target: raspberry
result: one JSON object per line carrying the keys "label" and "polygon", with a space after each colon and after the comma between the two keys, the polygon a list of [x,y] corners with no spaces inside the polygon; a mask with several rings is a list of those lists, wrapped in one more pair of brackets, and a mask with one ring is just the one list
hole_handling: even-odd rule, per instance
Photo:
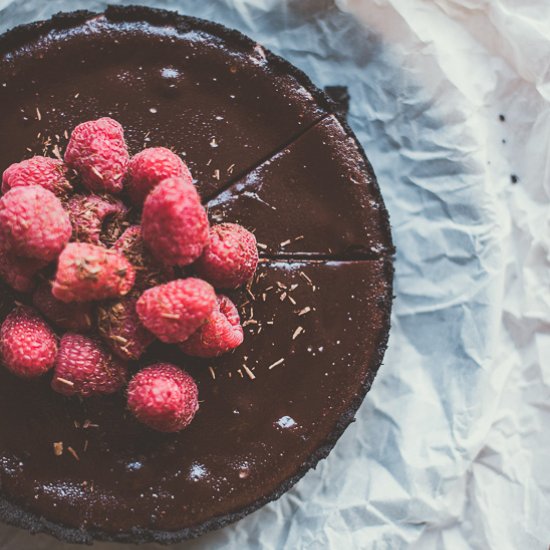
{"label": "raspberry", "polygon": [[113,352],[124,360],[138,360],[147,348],[155,339],[154,337],[141,323],[135,309],[137,297],[126,297],[117,301],[99,305],[98,310],[98,331]]}
{"label": "raspberry", "polygon": [[227,296],[221,295],[217,295],[218,306],[203,325],[184,342],[180,346],[181,350],[187,355],[206,358],[215,357],[219,356],[239,346],[243,341],[243,329],[240,323],[240,318],[237,309],[231,300]]}
{"label": "raspberry", "polygon": [[218,288],[235,288],[243,284],[253,276],[258,262],[258,254],[255,236],[240,225],[231,223],[224,223],[211,227],[210,240],[203,253],[195,265],[197,273]]}
{"label": "raspberry", "polygon": [[43,260],[48,262],[54,260],[60,253],[70,239],[71,231],[71,226],[69,218],[60,201],[53,193],[39,186],[35,185],[26,187],[16,187],[3,196],[0,200],[0,236],[15,255]]}
{"label": "raspberry", "polygon": [[136,310],[143,325],[155,335],[161,341],[167,343],[176,343],[184,341],[204,323],[213,311],[216,305],[216,296],[213,288],[207,282],[194,278],[176,280],[146,290],[139,299],[136,305]]}
{"label": "raspberry", "polygon": [[103,237],[107,244],[114,242],[121,232],[123,220],[127,213],[127,209],[121,201],[109,196],[76,194],[70,198],[66,206],[72,226],[72,241],[86,242],[94,244],[100,244],[100,237],[102,237],[102,230],[105,229]]}
{"label": "raspberry", "polygon": [[15,290],[19,292],[30,292],[34,287],[36,282],[34,277],[39,270],[45,267],[46,263],[37,259],[22,258],[15,256],[12,252],[0,250],[0,277],[10,286]]}
{"label": "raspberry", "polygon": [[51,286],[49,282],[45,281],[38,285],[33,294],[33,305],[47,318],[59,327],[68,330],[82,332],[86,332],[92,328],[93,318],[92,307],[90,303],[64,303],[53,296]]}
{"label": "raspberry", "polygon": [[117,297],[126,295],[132,288],[135,278],[135,270],[122,253],[95,245],[86,243],[69,243],[59,257],[57,271],[52,290],[53,295],[58,299],[64,302],[83,302]]}
{"label": "raspberry", "polygon": [[58,348],[55,334],[35,311],[31,307],[21,306],[14,309],[5,319],[0,330],[0,349],[4,365],[13,373],[23,378],[34,378],[42,375],[53,367]]}
{"label": "raspberry", "polygon": [[129,162],[129,156],[122,126],[115,120],[105,117],[97,120],[85,122],[77,126],[73,131],[65,153],[65,163],[79,173],[85,187],[94,192],[101,192],[118,193],[122,191],[124,178]]}
{"label": "raspberry", "polygon": [[174,278],[174,271],[172,267],[162,265],[154,259],[150,253],[145,248],[142,237],[141,226],[135,225],[127,228],[115,243],[113,249],[123,253],[135,268],[136,272],[135,289],[143,290],[164,283]]}
{"label": "raspberry", "polygon": [[82,397],[115,393],[126,384],[127,376],[127,367],[123,362],[111,355],[97,339],[74,333],[66,333],[61,340],[57,357],[55,361],[53,378],[51,384],[53,390],[66,396],[78,395]]}
{"label": "raspberry", "polygon": [[169,178],[161,182],[150,192],[145,201],[143,209],[142,222],[143,240],[158,260],[169,265],[185,266],[191,263],[199,257],[208,241],[208,219],[195,187],[183,178]]}
{"label": "raspberry", "polygon": [[128,388],[128,407],[138,420],[149,427],[162,432],[176,432],[182,430],[190,424],[199,408],[198,397],[198,389],[196,383],[188,373],[169,363],[157,363],[138,372],[130,382]]}
{"label": "raspberry", "polygon": [[2,179],[2,193],[6,193],[13,188],[18,187],[36,185],[40,186],[52,192],[59,197],[65,197],[72,191],[72,187],[67,178],[67,169],[61,160],[40,156],[36,156],[18,163],[14,163],[4,171]]}
{"label": "raspberry", "polygon": [[163,147],[144,149],[130,160],[126,182],[128,193],[133,203],[141,207],[148,193],[160,182],[170,177],[179,177],[191,184],[193,180],[190,171],[184,162],[173,152]]}

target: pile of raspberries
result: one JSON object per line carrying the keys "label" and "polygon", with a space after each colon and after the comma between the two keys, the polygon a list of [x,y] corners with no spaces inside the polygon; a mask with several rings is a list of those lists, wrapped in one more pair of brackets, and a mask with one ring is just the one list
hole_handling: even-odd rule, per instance
{"label": "pile of raspberries", "polygon": [[34,379],[53,369],[51,387],[62,395],[85,397],[115,393],[127,386],[127,407],[143,424],[163,432],[176,432],[188,426],[198,409],[198,388],[190,374],[170,363],[155,363],[141,370],[128,382],[129,363],[137,361],[154,341],[178,345],[184,354],[197,357],[216,357],[241,345],[244,336],[237,309],[229,298],[214,289],[235,289],[251,279],[259,262],[255,236],[237,224],[225,223],[211,227],[187,166],[177,155],[164,147],[148,148],[130,158],[121,125],[113,119],[103,118],[82,123],[73,130],[63,160],[37,156],[8,167],[3,174],[0,204],[0,277],[17,292],[28,295],[7,315],[0,329],[0,351],[4,366],[17,376]]}

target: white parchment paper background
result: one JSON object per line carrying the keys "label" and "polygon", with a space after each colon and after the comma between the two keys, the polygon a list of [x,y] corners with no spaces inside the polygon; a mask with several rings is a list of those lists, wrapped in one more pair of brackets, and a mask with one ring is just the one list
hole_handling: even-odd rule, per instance
{"label": "white parchment paper background", "polygon": [[[350,427],[328,459],[285,496],[233,526],[177,547],[183,550],[206,548],[379,549],[546,549],[550,543],[550,231],[550,2],[539,0],[337,0],[337,6],[330,0],[161,0],[141,2],[215,20],[244,31],[305,70],[318,85],[347,84],[352,96],[350,122],[365,147],[378,176],[391,215],[397,249],[396,297],[390,346],[384,365],[354,425]],[[106,3],[92,0],[0,0],[0,30],[69,9],[102,9]],[[33,538],[15,529],[0,526],[0,548],[5,550],[73,548],[43,536]],[[98,543],[100,550],[115,547]]]}

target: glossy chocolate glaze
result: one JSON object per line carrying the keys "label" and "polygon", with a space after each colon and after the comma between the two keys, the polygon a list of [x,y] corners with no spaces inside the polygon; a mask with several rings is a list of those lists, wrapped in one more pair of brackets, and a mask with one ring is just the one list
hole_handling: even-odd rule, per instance
{"label": "glossy chocolate glaze", "polygon": [[0,171],[23,158],[42,152],[46,139],[51,141],[49,151],[59,142],[61,150],[66,142],[65,131],[69,131],[78,123],[103,116],[112,116],[124,126],[131,152],[136,153],[145,146],[170,146],[187,160],[202,195],[207,196],[274,153],[324,115],[326,111],[306,88],[289,74],[284,63],[266,53],[261,46],[241,38],[220,37],[216,26],[182,23],[175,29],[150,16],[149,21],[118,21],[114,9],[113,16],[81,17],[81,21],[67,28],[46,29],[31,41],[11,38],[0,42]]}
{"label": "glossy chocolate glaze", "polygon": [[[158,434],[136,423],[124,410],[123,396],[88,400],[66,399],[50,391],[47,378],[31,384],[0,369],[0,442],[0,478],[3,494],[27,509],[68,526],[98,528],[110,533],[126,532],[134,528],[168,531],[197,526],[214,517],[234,512],[271,494],[286,480],[300,473],[316,450],[323,447],[362,388],[369,387],[387,337],[388,307],[391,297],[389,261],[315,262],[269,261],[261,264],[251,290],[255,300],[244,290],[235,295],[247,322],[245,343],[234,353],[211,361],[185,359],[175,347],[160,355],[186,368],[198,381],[201,403],[199,413],[189,428],[176,435]],[[52,444],[62,440],[65,450],[61,457],[55,456]],[[80,456],[78,461],[68,450],[69,446]],[[150,356],[159,357],[159,351],[152,350]]]}
{"label": "glossy chocolate glaze", "polygon": [[208,203],[209,215],[212,221],[229,221],[241,224],[254,230],[263,255],[290,256],[376,257],[393,252],[387,214],[372,169],[366,162],[353,138],[349,136],[336,117],[331,116],[322,120],[283,150],[261,165]]}
{"label": "glossy chocolate glaze", "polygon": [[[82,401],[64,398],[50,391],[48,377],[30,384],[0,371],[0,519],[37,531],[46,531],[68,541],[89,542],[94,539],[175,542],[238,519],[285,491],[330,451],[358,408],[382,360],[389,330],[392,272],[390,228],[370,166],[348,131],[327,113],[327,101],[302,73],[241,35],[217,25],[161,11],[131,8],[110,8],[105,16],[71,14],[15,30],[0,38],[0,169],[33,153],[63,151],[64,132],[82,120],[105,115],[115,116],[125,126],[132,153],[146,145],[165,145],[186,155],[205,200],[228,188],[228,198],[239,188],[231,185],[268,160],[264,167],[278,166],[308,190],[303,192],[278,182],[292,200],[280,200],[281,208],[300,211],[295,217],[289,211],[283,228],[253,223],[274,254],[303,254],[312,259],[268,258],[262,262],[251,290],[233,293],[246,327],[245,344],[232,354],[210,361],[185,358],[177,348],[152,348],[140,365],[165,358],[189,369],[200,385],[201,408],[190,428],[177,435],[161,435],[138,424],[124,410],[124,395]],[[302,171],[291,166],[306,163],[315,171],[315,156],[324,166],[317,195]],[[254,220],[252,204],[239,193],[225,214]],[[289,234],[303,220],[303,244],[285,249],[280,242],[299,235]],[[0,291],[0,315],[9,311],[9,293]],[[265,169],[265,179],[274,194],[276,175]],[[64,454],[55,457],[53,442],[63,442]],[[347,204],[335,197],[329,185],[337,186]],[[374,223],[362,212],[363,206],[373,215]],[[360,182],[350,189],[348,177]],[[341,255],[349,256],[349,261],[335,261]],[[315,217],[324,219],[325,230]]]}

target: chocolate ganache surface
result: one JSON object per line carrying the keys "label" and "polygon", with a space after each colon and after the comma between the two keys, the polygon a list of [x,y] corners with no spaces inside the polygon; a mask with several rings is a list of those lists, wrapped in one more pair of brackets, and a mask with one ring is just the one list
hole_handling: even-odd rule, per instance
{"label": "chocolate ganache surface", "polygon": [[[33,154],[62,155],[69,131],[79,122],[108,115],[123,123],[132,154],[147,146],[167,146],[182,155],[188,163],[213,221],[238,221],[257,234],[263,257],[251,285],[232,294],[245,328],[245,343],[229,355],[210,360],[185,358],[178,349],[153,346],[133,369],[164,359],[186,368],[198,382],[201,408],[191,426],[177,434],[158,434],[137,423],[125,409],[124,395],[83,400],[65,398],[49,390],[49,375],[30,384],[0,368],[0,518],[35,531],[46,531],[68,541],[89,542],[94,539],[175,542],[234,521],[285,492],[310,468],[326,456],[354,415],[381,364],[388,336],[392,295],[392,247],[389,222],[372,169],[345,123],[335,114],[331,103],[302,73],[246,37],[218,25],[163,11],[131,7],[108,9],[104,14],[76,13],[15,29],[0,38],[0,170]],[[4,288],[1,312],[5,316],[14,297]],[[52,443],[63,442],[65,452],[56,457]]]}

